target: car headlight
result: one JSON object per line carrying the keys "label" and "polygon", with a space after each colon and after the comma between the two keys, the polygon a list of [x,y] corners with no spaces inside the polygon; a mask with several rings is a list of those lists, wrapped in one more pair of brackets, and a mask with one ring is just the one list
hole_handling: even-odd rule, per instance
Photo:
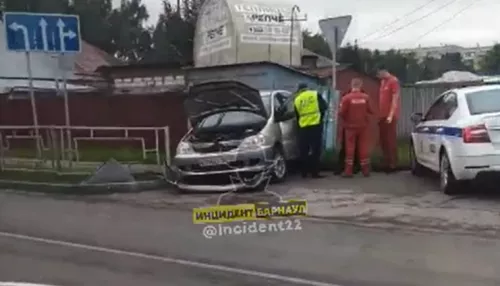
{"label": "car headlight", "polygon": [[265,136],[261,134],[251,136],[244,139],[242,143],[240,145],[238,149],[243,150],[254,149],[258,149],[263,147],[269,145],[269,139]]}
{"label": "car headlight", "polygon": [[176,154],[181,155],[190,154],[194,153],[194,151],[191,145],[192,144],[190,144],[186,142],[180,142],[177,147],[177,149]]}

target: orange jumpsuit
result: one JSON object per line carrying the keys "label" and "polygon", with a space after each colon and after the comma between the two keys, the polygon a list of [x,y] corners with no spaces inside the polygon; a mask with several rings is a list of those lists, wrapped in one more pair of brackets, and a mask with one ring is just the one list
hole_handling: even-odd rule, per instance
{"label": "orange jumpsuit", "polygon": [[380,88],[379,101],[379,138],[384,160],[385,167],[393,169],[397,166],[397,121],[399,117],[400,107],[399,98],[396,98],[396,106],[391,123],[386,122],[389,115],[394,96],[398,96],[400,89],[399,81],[396,77],[390,76],[389,78],[382,80]]}
{"label": "orange jumpsuit", "polygon": [[369,151],[370,145],[368,127],[369,129],[370,117],[374,112],[370,103],[370,97],[366,94],[358,90],[353,90],[341,99],[339,115],[342,119],[345,130],[345,145],[345,163],[344,174],[349,176],[352,175],[354,159],[354,154],[356,146],[356,140],[358,140],[358,154],[362,171],[364,175],[368,175],[370,162],[369,157]]}

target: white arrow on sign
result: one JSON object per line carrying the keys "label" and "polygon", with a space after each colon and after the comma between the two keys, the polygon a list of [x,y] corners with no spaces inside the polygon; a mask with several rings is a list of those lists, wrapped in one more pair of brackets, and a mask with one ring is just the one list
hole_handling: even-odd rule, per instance
{"label": "white arrow on sign", "polygon": [[319,25],[323,35],[326,39],[332,51],[336,51],[336,50],[341,44],[349,27],[352,20],[352,16],[348,15],[346,16],[337,17],[333,18],[323,19],[319,21]]}
{"label": "white arrow on sign", "polygon": [[23,34],[24,40],[25,49],[28,51],[30,48],[29,38],[27,26],[21,25],[15,22],[13,22],[13,23],[9,25],[9,28],[16,32],[20,30]]}
{"label": "white arrow on sign", "polygon": [[48,47],[47,30],[47,25],[48,25],[45,19],[43,18],[41,18],[40,22],[39,20],[39,25],[41,28],[41,33],[43,45],[43,49],[44,51],[48,51]]}
{"label": "white arrow on sign", "polygon": [[60,46],[61,52],[65,52],[66,51],[65,42],[64,40],[66,37],[72,39],[76,37],[77,36],[76,33],[70,30],[69,29],[66,33],[64,30],[65,26],[66,26],[62,19],[59,19],[57,23],[58,29],[59,27]]}

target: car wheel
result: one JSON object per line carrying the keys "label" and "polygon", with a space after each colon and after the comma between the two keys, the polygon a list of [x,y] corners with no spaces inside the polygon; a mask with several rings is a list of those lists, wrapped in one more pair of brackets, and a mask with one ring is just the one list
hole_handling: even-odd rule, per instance
{"label": "car wheel", "polygon": [[410,157],[411,173],[416,176],[423,176],[423,175],[425,171],[425,167],[419,163],[416,157],[416,155],[413,143],[411,143],[410,148]]}
{"label": "car wheel", "polygon": [[288,168],[287,163],[285,157],[281,148],[276,148],[274,152],[273,159],[273,164],[274,164],[272,172],[272,181],[275,182],[282,182],[286,180],[286,177],[288,173]]}
{"label": "car wheel", "polygon": [[440,170],[439,174],[440,176],[440,190],[444,193],[448,195],[453,195],[459,192],[461,189],[460,181],[456,179],[452,171],[449,159],[445,151],[440,157]]}

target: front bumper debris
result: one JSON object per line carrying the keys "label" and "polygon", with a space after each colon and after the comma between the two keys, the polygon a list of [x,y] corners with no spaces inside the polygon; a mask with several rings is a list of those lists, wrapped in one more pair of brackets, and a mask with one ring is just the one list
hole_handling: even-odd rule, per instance
{"label": "front bumper debris", "polygon": [[171,166],[165,165],[165,179],[171,184],[182,190],[195,191],[220,192],[235,191],[257,187],[269,180],[274,164],[273,157],[273,149],[269,147],[261,149],[235,153],[231,152],[197,154],[186,156],[176,156]]}

